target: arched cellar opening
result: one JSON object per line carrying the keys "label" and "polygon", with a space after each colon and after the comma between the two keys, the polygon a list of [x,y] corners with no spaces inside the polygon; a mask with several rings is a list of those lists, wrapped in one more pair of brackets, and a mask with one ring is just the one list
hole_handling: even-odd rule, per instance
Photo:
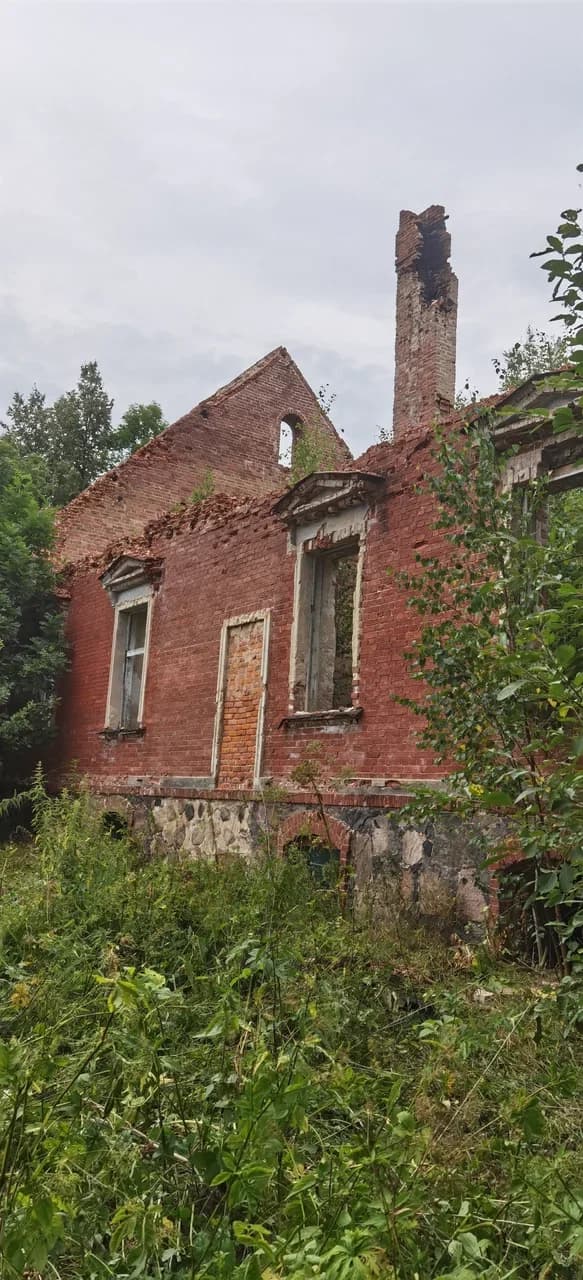
{"label": "arched cellar opening", "polygon": [[319,888],[331,888],[336,886],[339,881],[341,868],[340,850],[331,847],[316,835],[300,834],[286,844],[284,848],[284,856],[292,861],[302,862],[306,866],[315,885]]}
{"label": "arched cellar opening", "polygon": [[105,810],[102,815],[102,825],[104,830],[112,839],[123,840],[129,835],[129,823],[128,818],[117,810]]}

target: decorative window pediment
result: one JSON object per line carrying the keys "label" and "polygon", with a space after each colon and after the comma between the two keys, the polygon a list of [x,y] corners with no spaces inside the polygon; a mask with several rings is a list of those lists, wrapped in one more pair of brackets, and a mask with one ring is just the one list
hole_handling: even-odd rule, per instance
{"label": "decorative window pediment", "polygon": [[385,477],[376,474],[358,471],[315,472],[300,481],[274,504],[273,512],[289,525],[305,524],[350,507],[370,503],[379,495],[385,484]]}
{"label": "decorative window pediment", "polygon": [[101,576],[101,582],[113,603],[117,602],[122,594],[140,587],[150,587],[158,580],[160,573],[160,562],[156,560],[125,556],[120,556],[112,562]]}

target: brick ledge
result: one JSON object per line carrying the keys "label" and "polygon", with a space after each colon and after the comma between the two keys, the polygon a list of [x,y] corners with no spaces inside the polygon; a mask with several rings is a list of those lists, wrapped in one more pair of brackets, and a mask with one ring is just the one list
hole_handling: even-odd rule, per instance
{"label": "brick ledge", "polygon": [[[217,801],[241,803],[248,802],[274,804],[281,807],[304,806],[318,807],[319,802],[312,791],[302,790],[287,792],[280,797],[279,792],[274,800],[261,791],[250,789],[161,787],[151,783],[129,786],[118,780],[112,779],[94,785],[91,789],[99,795],[118,795],[151,798]],[[377,809],[399,809],[405,806],[412,797],[411,791],[380,791],[322,792],[322,801],[325,806],[346,808],[357,807]]]}

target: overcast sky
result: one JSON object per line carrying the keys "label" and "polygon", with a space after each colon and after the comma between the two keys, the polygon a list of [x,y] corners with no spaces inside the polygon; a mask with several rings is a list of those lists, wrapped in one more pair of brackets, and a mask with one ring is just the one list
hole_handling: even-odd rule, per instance
{"label": "overcast sky", "polygon": [[581,69],[583,6],[576,3],[343,3],[229,3],[113,2],[25,3],[0,3],[2,64],[0,80],[0,222],[4,261],[0,281],[0,413],[16,388],[26,392],[35,381],[51,398],[75,382],[81,361],[97,359],[119,416],[131,401],[157,399],[171,421],[279,343],[287,346],[314,387],[328,381],[337,395],[332,415],[355,452],[365,448],[391,419],[394,328],[394,240],[399,210],[443,203],[450,216],[452,263],[460,279],[458,384],[468,376],[483,394],[496,388],[490,359],[522,334],[528,322],[545,328],[551,315],[546,278],[529,256],[555,228],[562,208],[583,202],[576,164],[583,159]]}

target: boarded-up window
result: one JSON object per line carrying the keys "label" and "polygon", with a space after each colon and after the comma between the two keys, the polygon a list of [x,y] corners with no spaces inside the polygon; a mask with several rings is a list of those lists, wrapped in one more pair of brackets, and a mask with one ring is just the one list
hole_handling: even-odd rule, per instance
{"label": "boarded-up window", "polygon": [[219,693],[220,739],[218,785],[237,784],[252,785],[259,766],[259,755],[265,673],[263,656],[265,620],[260,618],[227,626],[222,688]]}

